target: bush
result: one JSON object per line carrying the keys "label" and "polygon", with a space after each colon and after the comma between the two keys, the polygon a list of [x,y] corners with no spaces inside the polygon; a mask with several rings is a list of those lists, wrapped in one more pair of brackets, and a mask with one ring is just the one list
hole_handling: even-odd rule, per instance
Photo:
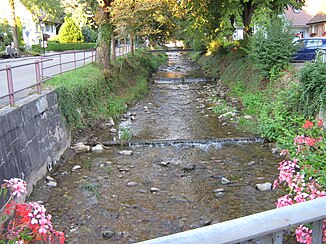
{"label": "bush", "polygon": [[[0,25],[0,36],[3,40],[4,43],[2,45],[5,46],[9,45],[12,41],[13,40],[12,33],[12,28],[7,20],[5,19],[6,20],[1,20]],[[1,45],[1,41],[0,44]],[[4,34],[5,33],[7,34]]]}
{"label": "bush", "polygon": [[97,35],[98,37],[97,31],[96,31],[88,26],[84,26],[83,28],[82,26],[82,33],[84,37],[84,42],[87,43],[95,43],[97,40]]}
{"label": "bush", "polygon": [[307,63],[302,69],[300,73],[300,80],[302,85],[301,90],[301,96],[300,100],[301,108],[305,116],[309,117],[313,117],[321,110],[326,108],[326,63],[318,62],[314,63]]}
{"label": "bush", "polygon": [[[97,43],[49,43],[46,49],[45,47],[46,52],[47,51],[60,51],[77,50],[85,50],[95,48],[96,44]],[[39,45],[32,45],[32,51],[40,53],[42,50],[41,46]]]}
{"label": "bush", "polygon": [[[260,115],[258,120],[260,129],[262,136],[271,141],[277,142],[281,146],[288,146],[287,144],[298,132],[296,128],[299,128],[302,123],[304,122],[304,118],[301,114],[299,108],[299,100],[300,96],[299,85],[296,83],[292,83],[289,87],[283,90],[280,88],[276,91],[277,95],[269,97],[261,107]],[[272,88],[270,91],[271,93],[276,92]]]}
{"label": "bush", "polygon": [[292,42],[293,38],[291,31],[290,26],[284,24],[282,19],[278,17],[274,17],[263,27],[255,33],[250,41],[249,46],[249,50],[247,50],[251,59],[254,61],[255,65],[259,70],[264,77],[272,78],[274,80],[279,77],[281,71],[285,69],[289,66],[289,62],[295,51],[295,47]]}
{"label": "bush", "polygon": [[55,35],[51,37],[48,39],[48,44],[51,43],[59,43],[59,36],[57,35]]}
{"label": "bush", "polygon": [[83,36],[81,30],[77,25],[72,18],[68,17],[65,17],[64,22],[59,31],[59,39],[60,43],[72,43],[83,42]]}

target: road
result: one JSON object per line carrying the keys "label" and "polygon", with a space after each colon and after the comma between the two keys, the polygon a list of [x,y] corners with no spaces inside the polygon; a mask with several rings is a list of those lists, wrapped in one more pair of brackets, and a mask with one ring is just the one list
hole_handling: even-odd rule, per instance
{"label": "road", "polygon": [[[46,55],[39,57],[34,57],[15,59],[8,59],[0,61],[0,98],[8,94],[8,89],[6,71],[5,69],[8,64],[12,67],[12,73],[14,88],[14,92],[30,86],[36,84],[35,60],[44,60],[43,67],[43,74],[45,78],[49,78],[55,75],[60,73],[60,58],[61,60],[61,71],[63,72],[77,68],[92,62],[92,52],[90,51],[84,51],[86,52],[70,53],[58,53],[50,55]],[[93,60],[95,59],[95,51],[93,54],[94,55]],[[76,67],[74,61],[76,59]],[[84,58],[86,59],[84,63]]]}

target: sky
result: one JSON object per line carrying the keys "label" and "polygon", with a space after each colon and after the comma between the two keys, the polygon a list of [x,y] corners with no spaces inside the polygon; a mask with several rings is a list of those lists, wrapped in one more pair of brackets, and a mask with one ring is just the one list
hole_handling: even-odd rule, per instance
{"label": "sky", "polygon": [[306,5],[302,8],[307,12],[312,15],[314,15],[318,13],[322,13],[326,14],[326,0],[306,0]]}

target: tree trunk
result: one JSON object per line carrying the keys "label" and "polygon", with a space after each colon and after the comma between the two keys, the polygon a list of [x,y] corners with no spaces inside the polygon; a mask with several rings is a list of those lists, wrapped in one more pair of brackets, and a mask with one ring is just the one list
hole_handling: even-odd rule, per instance
{"label": "tree trunk", "polygon": [[111,39],[111,59],[112,61],[116,60],[116,50],[115,39],[113,36]]}
{"label": "tree trunk", "polygon": [[13,32],[13,46],[16,50],[19,54],[20,53],[19,46],[18,37],[17,22],[15,14],[15,0],[9,0],[10,7],[11,13],[11,21]]}
{"label": "tree trunk", "polygon": [[110,24],[108,23],[104,23],[100,26],[98,34],[98,43],[99,43],[96,49],[96,55],[95,59],[96,63],[97,63],[103,66],[107,69],[110,68],[111,50],[111,35]]}
{"label": "tree trunk", "polygon": [[134,55],[134,36],[132,35],[130,35],[130,42],[131,50],[131,54]]}
{"label": "tree trunk", "polygon": [[244,29],[244,32],[249,35],[252,35],[253,31],[250,25],[251,25],[252,18],[254,11],[256,7],[256,6],[251,0],[243,4],[243,8],[242,17]]}

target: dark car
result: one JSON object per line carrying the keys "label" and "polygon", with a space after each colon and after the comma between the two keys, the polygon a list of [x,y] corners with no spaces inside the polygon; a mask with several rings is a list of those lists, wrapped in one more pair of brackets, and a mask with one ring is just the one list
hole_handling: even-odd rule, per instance
{"label": "dark car", "polygon": [[325,50],[326,52],[326,38],[320,37],[316,37],[312,38],[306,38],[298,40],[293,44],[299,48],[292,59],[294,61],[310,61],[315,59],[317,49],[318,50]]}

